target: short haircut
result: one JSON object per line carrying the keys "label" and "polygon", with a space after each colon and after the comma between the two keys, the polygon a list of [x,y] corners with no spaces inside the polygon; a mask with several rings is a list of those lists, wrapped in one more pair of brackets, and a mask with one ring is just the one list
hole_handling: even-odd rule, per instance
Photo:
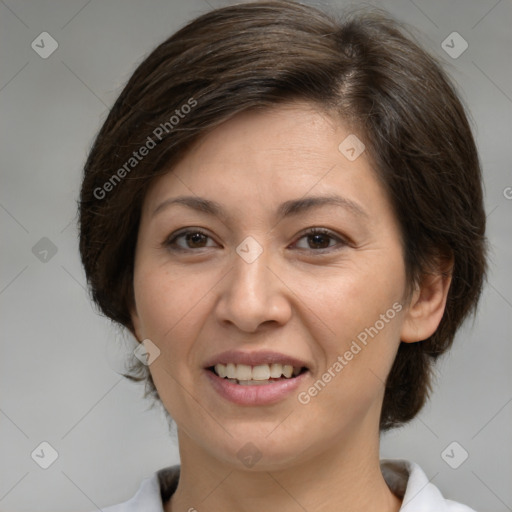
{"label": "short haircut", "polygon": [[[468,315],[475,312],[486,273],[485,217],[479,159],[466,113],[451,82],[436,60],[420,47],[404,27],[384,13],[373,9],[331,14],[291,1],[247,3],[216,9],[193,20],[152,51],[137,68],[113,106],[94,143],[85,166],[79,206],[80,253],[93,300],[105,315],[135,334],[129,310],[134,303],[133,276],[135,250],[142,204],[149,185],[156,177],[171,171],[197,140],[239,112],[251,109],[269,109],[293,100],[305,100],[356,131],[389,198],[401,230],[408,290],[441,261],[454,262],[446,271],[452,275],[445,312],[437,331],[429,338],[417,343],[401,343],[386,384],[379,428],[383,431],[411,420],[423,406],[431,389],[432,363],[451,346],[457,329]],[[148,368],[134,359],[128,378],[146,382],[146,394],[160,400]]]}

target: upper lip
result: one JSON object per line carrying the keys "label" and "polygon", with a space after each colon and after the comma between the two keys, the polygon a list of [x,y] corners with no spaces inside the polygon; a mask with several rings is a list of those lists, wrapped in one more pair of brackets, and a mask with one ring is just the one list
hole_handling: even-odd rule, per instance
{"label": "upper lip", "polygon": [[296,367],[308,367],[307,363],[294,357],[289,356],[277,352],[269,351],[257,351],[247,352],[236,350],[229,350],[216,355],[206,361],[204,367],[209,368],[218,364],[228,364],[226,363],[243,364],[253,366],[276,363],[274,364],[290,365]]}

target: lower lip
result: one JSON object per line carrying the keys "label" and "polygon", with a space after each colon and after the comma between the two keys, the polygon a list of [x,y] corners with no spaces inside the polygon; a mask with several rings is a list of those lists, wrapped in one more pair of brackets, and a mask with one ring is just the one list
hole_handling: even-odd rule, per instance
{"label": "lower lip", "polygon": [[267,384],[261,385],[242,385],[230,382],[225,378],[220,377],[210,370],[204,370],[214,389],[224,398],[238,405],[246,405],[250,406],[257,405],[266,405],[276,403],[285,398],[298,388],[301,383],[307,376],[309,372],[307,371],[295,377],[288,379],[284,379]]}

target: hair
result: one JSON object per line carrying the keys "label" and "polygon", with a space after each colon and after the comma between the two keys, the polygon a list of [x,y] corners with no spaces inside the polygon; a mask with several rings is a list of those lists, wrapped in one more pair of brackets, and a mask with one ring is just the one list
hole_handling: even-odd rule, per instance
{"label": "hair", "polygon": [[[430,394],[433,362],[450,347],[461,322],[476,309],[486,273],[485,217],[479,159],[466,113],[451,82],[437,61],[421,48],[405,28],[380,10],[358,10],[336,15],[288,0],[239,4],[214,10],[191,21],[150,53],[136,69],[113,106],[97,136],[86,162],[79,204],[80,252],[92,298],[103,314],[135,334],[129,309],[134,305],[133,270],[141,207],[149,185],[157,176],[170,172],[197,140],[237,113],[250,109],[269,109],[293,100],[304,100],[356,130],[392,205],[401,230],[405,269],[409,290],[444,261],[443,271],[452,276],[444,314],[434,335],[418,343],[401,343],[386,383],[380,421],[381,431],[404,424],[418,413]],[[126,377],[146,383],[146,394],[160,400],[149,370],[135,358]]]}

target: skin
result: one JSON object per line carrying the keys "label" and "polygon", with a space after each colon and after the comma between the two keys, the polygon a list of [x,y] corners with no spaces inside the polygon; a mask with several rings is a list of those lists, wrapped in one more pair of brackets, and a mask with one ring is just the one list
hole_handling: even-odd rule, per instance
{"label": "skin", "polygon": [[[149,367],[163,404],[177,424],[181,464],[179,488],[165,507],[166,512],[195,510],[248,512],[261,510],[333,512],[338,510],[388,512],[400,510],[401,499],[388,489],[379,468],[379,420],[385,381],[400,343],[424,340],[435,331],[443,314],[450,278],[431,276],[422,280],[406,302],[406,280],[399,226],[365,151],[354,161],[349,161],[337,148],[351,132],[343,124],[301,101],[264,111],[240,113],[208,134],[168,173],[154,181],[145,198],[136,250],[134,278],[135,304],[132,314],[137,340],[151,339],[161,353]],[[240,406],[227,401],[212,388],[202,369],[207,359],[230,348],[247,351],[272,350],[307,361],[310,372],[300,388],[276,404],[261,406]],[[297,399],[349,349],[353,340],[397,303],[403,307],[306,406]],[[347,208],[328,204],[281,220],[275,216],[278,206],[286,200],[335,193],[357,204],[365,213],[359,216]],[[220,218],[182,205],[169,205],[153,215],[158,204],[183,194],[219,201],[228,216]],[[248,264],[235,250],[247,236],[252,236],[264,250],[256,260]],[[250,441],[262,457],[253,467],[244,466],[236,453]],[[206,233],[188,242],[184,236],[167,245],[165,241],[183,227]],[[327,228],[333,236],[308,237],[304,234],[311,227]]]}

